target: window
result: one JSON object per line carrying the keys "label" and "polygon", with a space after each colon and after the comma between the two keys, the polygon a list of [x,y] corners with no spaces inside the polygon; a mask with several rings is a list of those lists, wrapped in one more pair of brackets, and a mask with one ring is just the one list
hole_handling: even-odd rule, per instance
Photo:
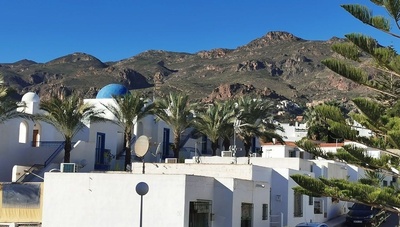
{"label": "window", "polygon": [[322,214],[323,212],[323,207],[322,209],[323,201],[319,199],[317,200],[315,200],[314,203],[314,214]]}
{"label": "window", "polygon": [[268,204],[263,204],[262,207],[262,220],[268,220]]}
{"label": "window", "polygon": [[294,217],[302,217],[303,215],[303,195],[295,192],[294,195]]}
{"label": "window", "polygon": [[27,143],[28,133],[28,124],[24,121],[20,123],[19,132],[19,143]]}
{"label": "window", "polygon": [[296,151],[294,150],[289,150],[289,157],[296,157]]}
{"label": "window", "polygon": [[242,203],[241,210],[241,227],[251,227],[252,225],[252,214],[253,204],[249,203]]}
{"label": "window", "polygon": [[309,205],[313,205],[313,197],[312,196],[308,196],[309,200]]}

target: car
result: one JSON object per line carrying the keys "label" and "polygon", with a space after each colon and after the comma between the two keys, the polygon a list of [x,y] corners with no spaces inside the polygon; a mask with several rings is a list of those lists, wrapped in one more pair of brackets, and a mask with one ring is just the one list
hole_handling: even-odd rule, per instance
{"label": "car", "polygon": [[295,226],[297,227],[330,227],[327,224],[319,222],[302,222],[304,223],[300,223]]}
{"label": "car", "polygon": [[369,226],[371,227],[378,226],[383,222],[385,221],[388,215],[387,215],[385,210],[366,205],[356,203],[352,205],[354,206],[349,207],[350,211],[347,213],[346,218],[346,225],[349,226]]}

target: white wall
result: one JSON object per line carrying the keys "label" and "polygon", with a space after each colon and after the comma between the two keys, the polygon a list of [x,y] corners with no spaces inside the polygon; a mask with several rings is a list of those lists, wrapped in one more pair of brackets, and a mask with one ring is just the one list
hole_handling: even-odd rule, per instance
{"label": "white wall", "polygon": [[302,139],[302,138],[307,136],[307,128],[306,124],[300,124],[297,122],[296,122],[292,125],[287,124],[289,123],[279,123],[279,125],[284,129],[283,133],[282,131],[277,131],[277,135],[278,134],[282,136],[284,141],[297,141]]}
{"label": "white wall", "polygon": [[[233,187],[233,217],[233,221],[231,226],[240,226],[241,220],[241,209],[242,203],[248,203],[253,204],[252,223],[253,226],[269,226],[269,220],[262,220],[262,204],[269,204],[269,187],[262,188],[262,187],[256,185],[266,185],[262,182],[255,182],[239,180],[235,180]],[[222,226],[228,226],[227,224]]]}
{"label": "white wall", "polygon": [[217,177],[217,178],[197,176],[165,174],[134,174],[118,172],[120,173],[45,173],[45,180],[43,210],[43,227],[83,226],[87,227],[116,226],[139,226],[140,196],[136,194],[135,188],[138,182],[145,181],[149,186],[149,191],[143,198],[143,226],[160,226],[187,227],[189,222],[189,205],[191,201],[211,201],[213,218],[211,222],[213,227],[240,226],[241,216],[241,203],[253,203],[253,226],[269,226],[269,220],[262,220],[262,204],[269,204],[269,195],[270,187],[267,182],[260,181],[256,182],[226,177]]}
{"label": "white wall", "polygon": [[[154,174],[183,174],[204,176],[211,177],[228,177],[247,180],[261,181],[266,182],[270,181],[270,169],[263,167],[253,165],[249,165],[213,164],[193,164],[181,163],[177,164],[155,163],[145,163],[145,173]],[[133,173],[142,173],[142,163],[132,163],[132,169]]]}
{"label": "white wall", "polygon": [[287,148],[288,150],[287,146],[283,145],[262,145],[262,157],[265,158],[283,158],[287,157],[286,154]]}
{"label": "white wall", "polygon": [[[23,119],[12,119],[0,125],[0,165],[1,169],[0,174],[0,181],[7,182],[11,181],[12,175],[12,169],[14,165],[23,165],[30,166],[34,164],[43,164],[52,153],[56,150],[57,146],[45,146],[43,142],[39,147],[32,147],[32,143],[34,122]],[[61,141],[62,139],[61,135],[55,131],[53,127],[45,123],[41,123],[41,141]],[[26,143],[19,143],[19,136],[20,124],[24,120],[28,126]]]}
{"label": "white wall", "polygon": [[[294,182],[292,178],[291,180],[290,176],[296,174],[309,174],[311,178],[315,176],[313,174],[305,171],[299,171],[288,169],[281,169],[277,168],[273,170],[278,174],[279,175],[278,182],[283,182],[283,178],[287,179],[286,183],[286,187],[282,186],[278,188],[273,192],[282,194],[282,199],[281,203],[283,203],[281,206],[283,207],[282,212],[287,215],[284,219],[285,223],[284,224],[288,226],[294,226],[301,222],[308,221],[316,219],[314,212],[313,205],[309,205],[309,200],[308,196],[304,195],[302,196],[303,202],[303,213],[302,217],[294,217],[294,194],[293,187],[298,186],[296,182]],[[272,186],[275,182],[275,178],[273,178]],[[274,205],[277,203],[273,204]]]}
{"label": "white wall", "polygon": [[290,169],[307,171],[311,171],[311,167],[312,163],[308,160],[305,160],[297,158],[255,158],[251,159],[251,164],[272,168],[286,168]]}
{"label": "white wall", "polygon": [[212,200],[212,187],[214,179],[205,177],[178,175],[144,175],[124,173],[45,173],[45,179],[43,213],[43,227],[83,226],[87,227],[132,226],[139,226],[140,197],[135,190],[136,184],[144,180],[149,186],[149,191],[143,198],[143,226],[188,226],[188,199],[193,200],[199,199]]}
{"label": "white wall", "polygon": [[[321,177],[328,179],[348,179],[348,171],[350,167],[344,163],[341,163],[330,160],[312,160],[313,164],[313,171],[315,174],[316,178]],[[347,211],[347,203],[343,201],[332,201],[332,198],[320,198],[323,202],[324,212],[326,215],[327,219],[331,219],[346,213]]]}

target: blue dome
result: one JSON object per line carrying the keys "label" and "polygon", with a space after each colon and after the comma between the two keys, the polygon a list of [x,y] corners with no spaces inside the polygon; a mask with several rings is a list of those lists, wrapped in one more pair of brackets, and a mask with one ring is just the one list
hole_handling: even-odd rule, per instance
{"label": "blue dome", "polygon": [[104,86],[98,93],[95,99],[100,99],[111,98],[114,96],[121,96],[126,94],[129,93],[129,90],[125,87],[123,85],[117,84],[111,84]]}

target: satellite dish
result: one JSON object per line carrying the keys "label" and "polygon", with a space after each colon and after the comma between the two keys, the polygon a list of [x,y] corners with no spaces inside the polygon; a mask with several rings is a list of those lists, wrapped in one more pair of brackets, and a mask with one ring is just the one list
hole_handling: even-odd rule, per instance
{"label": "satellite dish", "polygon": [[144,157],[148,150],[149,146],[149,140],[147,136],[143,135],[136,140],[135,146],[134,144],[135,152],[136,156],[139,157]]}

